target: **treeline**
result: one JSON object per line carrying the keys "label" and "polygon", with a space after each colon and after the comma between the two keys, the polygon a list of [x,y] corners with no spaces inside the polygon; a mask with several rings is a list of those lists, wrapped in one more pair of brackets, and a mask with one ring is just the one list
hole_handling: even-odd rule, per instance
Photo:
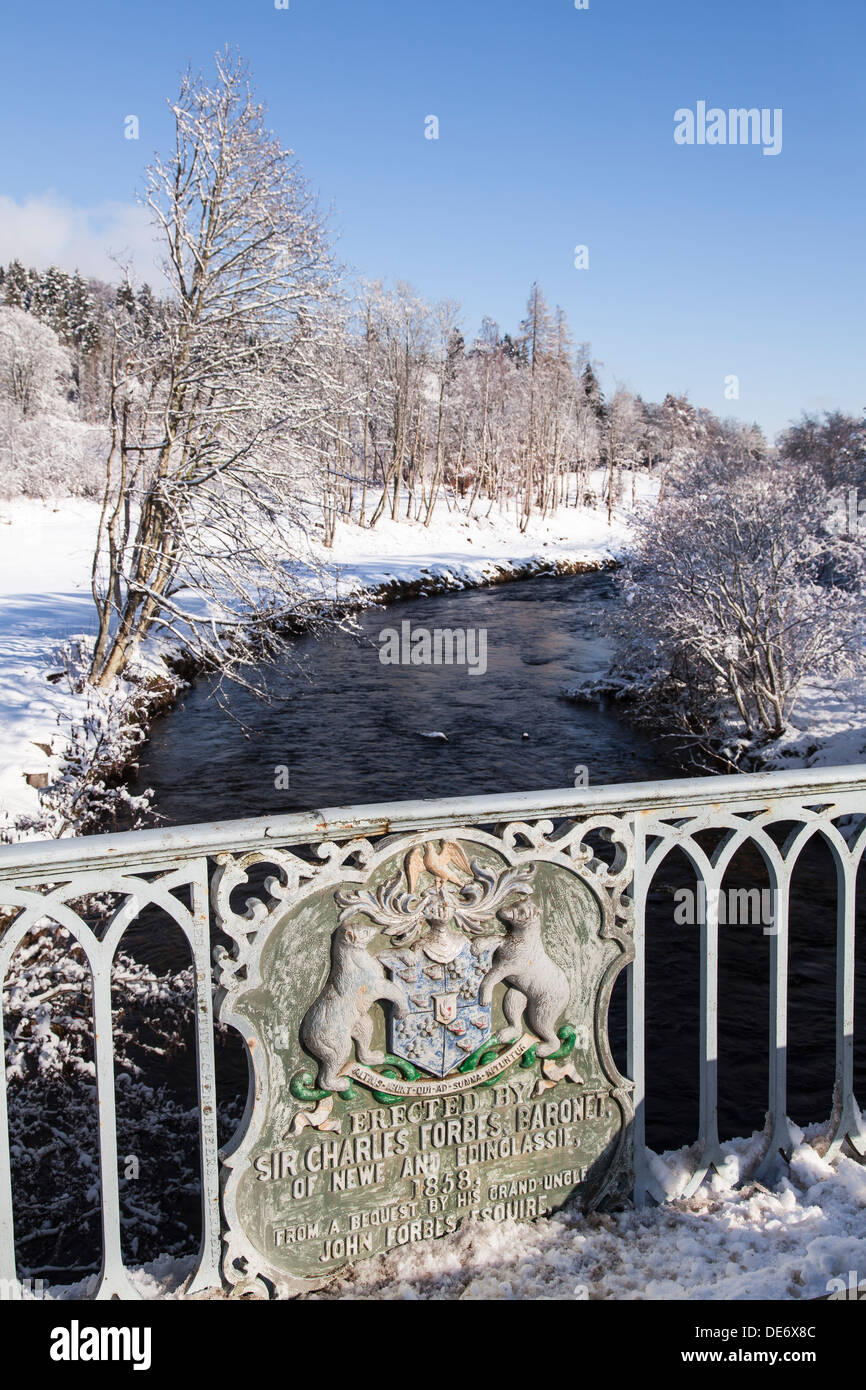
{"label": "treeline", "polygon": [[340,375],[346,405],[335,447],[323,447],[327,534],[339,516],[375,524],[381,516],[408,516],[429,523],[442,489],[485,506],[513,507],[524,529],[534,513],[546,514],[558,507],[602,502],[610,510],[629,488],[633,498],[638,471],[655,471],[712,452],[735,450],[759,458],[768,448],[758,426],[745,427],[693,406],[685,397],[669,393],[661,404],[649,403],[620,385],[606,398],[587,344],[576,344],[562,309],[550,309],[538,284],[531,287],[526,313],[516,333],[504,332],[492,319],[485,319],[476,339],[465,341],[454,303],[426,304],[405,284],[390,290],[380,282],[363,285],[346,325]]}
{"label": "treeline", "polygon": [[[660,473],[711,453],[743,453],[758,460],[768,449],[760,429],[722,420],[673,392],[654,404],[620,386],[606,397],[587,343],[576,343],[563,310],[550,309],[539,286],[532,285],[525,316],[514,333],[485,318],[476,337],[466,341],[456,305],[448,301],[428,305],[409,286],[362,283],[352,296],[336,294],[298,334],[309,347],[287,374],[286,390],[296,390],[316,407],[287,413],[298,473],[319,511],[326,544],[331,543],[338,518],[373,526],[383,517],[430,522],[439,499],[458,496],[477,508],[512,507],[522,526],[560,506],[613,505],[634,495],[638,472]],[[0,271],[0,447],[3,451],[5,490],[38,493],[57,488],[98,496],[105,478],[96,437],[70,442],[69,420],[100,430],[108,426],[117,343],[146,340],[158,349],[160,337],[171,333],[172,307],[147,285],[115,287],[52,267],[42,273],[14,261]],[[65,420],[66,465],[39,439],[37,417]],[[25,377],[35,388],[22,391]]]}
{"label": "treeline", "polygon": [[840,411],[827,411],[822,417],[804,414],[800,421],[781,434],[777,442],[781,458],[816,471],[828,489],[849,488],[866,490],[866,413],[860,417],[850,416]]}

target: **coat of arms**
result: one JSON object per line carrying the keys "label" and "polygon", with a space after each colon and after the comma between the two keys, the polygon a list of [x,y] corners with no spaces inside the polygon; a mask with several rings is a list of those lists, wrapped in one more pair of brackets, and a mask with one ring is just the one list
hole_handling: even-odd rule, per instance
{"label": "coat of arms", "polygon": [[[319,1063],[317,1085],[323,1093],[346,1091],[354,1078],[374,1087],[379,1076],[368,1068],[399,1062],[405,1080],[392,1084],[400,1095],[439,1094],[473,1081],[464,1074],[485,1051],[485,1044],[511,1044],[510,1051],[488,1063],[488,1073],[503,1070],[530,1048],[540,1059],[563,1055],[562,1032],[556,1033],[571,992],[563,971],[547,956],[542,940],[540,911],[531,896],[535,865],[506,868],[498,873],[467,857],[460,843],[448,840],[413,846],[399,872],[374,890],[335,893],[340,918],[332,940],[331,973],[300,1025],[302,1045]],[[378,1002],[386,1009],[387,1054],[373,1048],[372,1006]],[[502,1006],[507,1026],[493,1033],[492,1006],[495,985],[506,985]],[[379,930],[389,939],[389,948],[374,955],[367,948]]]}

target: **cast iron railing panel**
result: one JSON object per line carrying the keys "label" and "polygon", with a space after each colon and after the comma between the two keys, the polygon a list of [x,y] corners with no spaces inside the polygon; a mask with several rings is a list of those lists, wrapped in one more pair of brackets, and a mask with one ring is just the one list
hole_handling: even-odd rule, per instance
{"label": "cast iron railing panel", "polygon": [[[846,1143],[866,1155],[866,1132],[854,1094],[854,988],[856,883],[866,841],[866,767],[697,779],[323,810],[306,814],[0,847],[0,905],[6,924],[0,935],[0,983],[19,944],[32,931],[63,928],[85,955],[91,972],[101,1180],[102,1260],[95,1296],[137,1297],[122,1257],[111,1013],[111,966],[127,928],[147,906],[162,909],[189,944],[194,976],[203,1234],[197,1265],[185,1288],[188,1295],[219,1287],[247,1291],[225,1265],[226,1214],[220,1203],[220,1158],[229,1190],[232,1159],[254,1119],[254,1087],[239,1132],[220,1156],[217,1148],[213,989],[224,1021],[232,1025],[232,980],[244,967],[246,949],[312,881],[361,881],[363,863],[389,844],[412,845],[449,831],[503,847],[512,862],[566,863],[590,884],[605,907],[607,929],[619,939],[628,983],[628,1062],[621,1089],[631,1115],[636,1203],[694,1193],[712,1169],[725,1172],[717,1121],[719,900],[726,871],[743,845],[752,845],[764,860],[771,887],[769,1023],[769,1087],[764,1147],[751,1176],[768,1177],[795,1141],[787,1114],[788,921],[792,876],[806,843],[820,835],[832,854],[837,880],[835,1082],[824,1139],[825,1155],[832,1160]],[[667,1178],[646,1145],[646,904],[653,877],[675,849],[685,854],[705,895],[700,954],[699,1124],[692,1167],[686,1186]],[[7,1297],[20,1296],[14,1249],[14,1222],[5,1075],[0,1076],[0,1288]],[[82,915],[81,903],[107,893],[119,900],[103,930],[97,932]],[[218,928],[233,944],[219,952],[214,976],[211,935]],[[250,871],[272,871],[259,889],[247,885]],[[613,847],[600,859],[590,843],[599,836]],[[704,831],[717,831],[712,851],[700,842]],[[786,825],[785,838],[771,832]]]}

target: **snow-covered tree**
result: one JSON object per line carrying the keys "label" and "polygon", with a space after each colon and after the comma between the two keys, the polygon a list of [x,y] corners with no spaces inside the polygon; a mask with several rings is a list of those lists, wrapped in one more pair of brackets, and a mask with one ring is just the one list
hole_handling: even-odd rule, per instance
{"label": "snow-covered tree", "polygon": [[149,167],[146,199],[162,242],[171,294],[162,331],[155,335],[140,313],[115,324],[110,405],[112,438],[93,586],[99,621],[91,678],[99,686],[111,685],[140,641],[156,628],[180,636],[199,658],[237,676],[278,646],[290,617],[317,605],[300,591],[289,553],[289,537],[307,524],[298,461],[304,459],[304,436],[321,410],[320,395],[307,389],[319,308],[330,302],[334,273],[322,217],[293,157],[271,134],[240,59],[228,52],[217,56],[215,80],[187,74],[172,110],[177,134],[172,152]]}
{"label": "snow-covered tree", "polygon": [[405,485],[412,492],[426,440],[423,433],[424,415],[423,387],[432,348],[431,310],[411,286],[398,281],[393,292],[380,285],[373,306],[372,334],[376,349],[377,368],[387,401],[386,418],[373,444],[383,479],[381,494],[371,516],[371,526],[387,511],[393,521],[398,519],[401,491]]}
{"label": "snow-covered tree", "polygon": [[641,429],[641,418],[635,399],[626,388],[619,386],[610,400],[607,411],[607,443],[608,471],[606,487],[607,512],[610,520],[613,507],[620,494],[623,470],[627,470],[631,475],[632,487],[639,454],[639,441]]}
{"label": "snow-covered tree", "polygon": [[782,434],[778,442],[783,456],[797,462],[811,464],[821,473],[829,487],[866,487],[866,415],[858,418],[835,411],[824,413],[823,420],[808,414]]}
{"label": "snow-covered tree", "polygon": [[28,307],[31,290],[29,277],[25,268],[18,259],[13,259],[5,269],[2,287],[2,294],[3,304],[9,307],[24,309]]}
{"label": "snow-covered tree", "polygon": [[98,495],[104,475],[105,430],[79,419],[72,353],[61,345],[53,331],[24,310],[0,306],[0,487],[5,498],[17,495],[39,496]]}
{"label": "snow-covered tree", "polygon": [[639,522],[633,549],[622,576],[624,602],[616,622],[620,645],[615,669],[628,692],[640,694],[644,715],[678,731],[692,749],[735,764],[743,750],[783,734],[805,678],[852,668],[862,657],[861,604],[849,585],[825,582],[828,540],[825,528],[827,505],[811,469],[741,459],[708,459],[694,466],[687,486],[684,475],[669,487],[665,499]]}
{"label": "snow-covered tree", "polygon": [[72,392],[72,366],[69,353],[62,347],[53,331],[19,308],[3,307],[0,311],[0,398],[15,407],[23,417],[31,417],[39,413],[70,414],[68,402]]}

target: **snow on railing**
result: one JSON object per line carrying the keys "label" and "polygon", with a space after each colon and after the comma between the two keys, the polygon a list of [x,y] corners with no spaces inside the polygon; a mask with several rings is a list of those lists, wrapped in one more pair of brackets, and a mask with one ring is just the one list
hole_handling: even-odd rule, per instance
{"label": "snow on railing", "polygon": [[[223,991],[243,952],[243,941],[286,914],[300,885],[321,872],[329,885],[342,873],[355,884],[370,849],[393,845],[399,853],[445,832],[500,846],[511,862],[567,864],[607,900],[607,921],[617,924],[628,995],[628,1078],[614,1076],[633,1109],[635,1203],[694,1193],[712,1168],[724,1170],[716,1116],[719,901],[724,875],[737,852],[748,842],[762,856],[771,884],[769,1090],[764,1149],[752,1176],[769,1175],[779,1153],[795,1146],[786,1103],[788,913],[792,874],[806,842],[819,835],[830,848],[837,875],[836,1070],[826,1142],[831,1159],[846,1140],[861,1154],[866,1153],[866,1135],[854,1095],[854,932],[857,871],[866,845],[866,766],[324,809],[310,813],[0,847],[0,903],[8,923],[0,936],[0,983],[22,938],[34,931],[65,928],[85,955],[92,974],[92,1017],[99,1118],[102,1260],[95,1297],[137,1298],[122,1255],[111,1002],[111,965],[126,930],[147,907],[162,908],[189,943],[195,983],[199,1134],[203,1216],[201,1249],[186,1293],[239,1284],[221,1266],[220,1153],[217,1144],[211,931],[217,927],[235,940],[235,954],[221,953]],[[688,1187],[666,1184],[663,1167],[645,1144],[645,909],[650,886],[663,860],[677,848],[687,856],[706,897],[701,919],[699,1129]],[[0,1077],[0,1292],[20,1297],[15,1255],[6,1082]],[[82,903],[104,893],[120,900],[106,925],[98,931],[82,916]],[[233,905],[235,888],[247,884],[249,870],[273,869],[239,913]],[[248,1128],[255,1103],[251,1095],[240,1131]],[[600,839],[614,849],[603,858]],[[238,1148],[238,1135],[224,1156]]]}

